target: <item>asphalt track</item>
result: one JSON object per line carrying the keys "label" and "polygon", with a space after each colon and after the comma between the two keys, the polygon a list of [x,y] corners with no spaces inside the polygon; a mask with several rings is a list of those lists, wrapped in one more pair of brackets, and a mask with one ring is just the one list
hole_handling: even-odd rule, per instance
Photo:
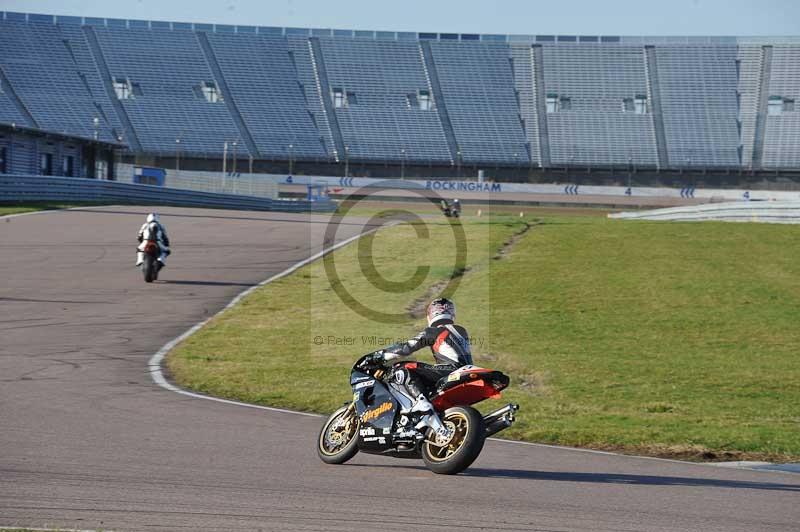
{"label": "asphalt track", "polygon": [[[146,367],[148,360],[163,344],[223,307],[234,295],[319,250],[325,217],[266,213],[162,209],[176,250],[158,285],[146,286],[132,263],[132,238],[147,209],[108,207],[38,214],[0,221],[0,497],[0,525],[116,530],[433,530],[752,531],[797,530],[800,519],[800,474],[742,470],[492,441],[472,468],[457,477],[434,476],[415,461],[362,456],[343,466],[326,466],[316,458],[314,446],[320,418],[252,409],[183,396],[154,385]],[[359,233],[361,225],[346,226],[342,237]]]}

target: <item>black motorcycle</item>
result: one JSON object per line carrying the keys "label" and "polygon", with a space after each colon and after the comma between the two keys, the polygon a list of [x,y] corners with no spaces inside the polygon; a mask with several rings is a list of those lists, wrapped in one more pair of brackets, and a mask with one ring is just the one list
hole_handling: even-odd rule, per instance
{"label": "black motorcycle", "polygon": [[[318,456],[327,464],[342,464],[356,455],[359,451],[402,458],[422,458],[427,468],[438,474],[456,474],[469,467],[480,454],[486,438],[510,426],[514,421],[518,405],[512,403],[484,416],[470,405],[489,398],[500,398],[500,392],[508,386],[509,378],[501,372],[474,366],[466,366],[459,368],[440,380],[428,395],[446,431],[436,431],[428,413],[411,412],[414,400],[402,385],[396,383],[392,377],[392,368],[376,360],[368,354],[358,360],[351,370],[351,385],[354,393],[353,400],[334,412],[323,425],[318,438]],[[414,365],[420,362],[406,362],[401,364]]]}
{"label": "black motorcycle", "polygon": [[158,259],[161,253],[161,248],[156,240],[145,240],[142,250],[144,255],[141,267],[143,273],[144,281],[150,283],[158,279],[158,274],[163,264]]}

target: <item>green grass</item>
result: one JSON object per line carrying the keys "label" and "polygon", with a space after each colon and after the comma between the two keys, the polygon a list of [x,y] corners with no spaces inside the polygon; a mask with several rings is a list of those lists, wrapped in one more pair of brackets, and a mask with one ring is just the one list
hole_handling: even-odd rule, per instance
{"label": "green grass", "polygon": [[[465,218],[470,267],[454,296],[459,308],[459,321],[472,332],[476,362],[508,372],[513,384],[502,398],[522,404],[518,423],[502,435],[517,439],[692,459],[765,459],[781,461],[800,460],[800,257],[797,227],[760,224],[630,222],[546,214],[500,259],[490,258],[520,226],[519,217]],[[399,337],[410,335],[423,323],[418,319],[391,326],[362,318],[345,307],[331,290],[320,262],[259,290],[180,345],[168,358],[168,367],[179,384],[214,395],[325,413],[351,397],[346,380],[350,364],[359,354],[381,347],[368,345],[360,336]],[[430,245],[421,247],[408,226],[384,230],[376,239],[374,254],[379,271],[396,280],[408,277],[418,263],[397,259],[416,249],[439,279],[452,273],[449,226],[433,226]],[[425,292],[425,285],[411,293],[387,294],[373,288],[358,269],[356,244],[335,252],[344,283],[358,297],[385,310],[402,311]],[[354,338],[352,345],[328,345],[328,336]],[[314,345],[315,336],[323,337],[323,345]]]}
{"label": "green grass", "polygon": [[[385,324],[357,314],[344,305],[333,291],[325,273],[322,262],[318,261],[287,277],[258,290],[242,301],[240,305],[216,318],[206,327],[185,341],[168,358],[168,368],[179,384],[210,394],[253,402],[321,412],[329,411],[352,396],[348,382],[349,368],[360,354],[380,349],[382,338],[407,338],[417,332],[423,320],[408,316],[399,324]],[[407,224],[380,231],[374,239],[373,255],[378,272],[387,279],[397,282],[410,278],[419,266],[430,266],[431,270],[425,283],[410,292],[388,293],[375,289],[361,271],[357,260],[358,244],[349,245],[333,253],[343,286],[360,302],[379,311],[403,314],[415,299],[425,296],[430,285],[451,276],[455,253],[451,227],[447,222],[437,219],[424,224],[429,230],[428,240],[417,239],[414,228]],[[465,225],[469,267],[478,270],[496,266],[490,257],[514,231],[525,225],[512,219],[483,217]]]}

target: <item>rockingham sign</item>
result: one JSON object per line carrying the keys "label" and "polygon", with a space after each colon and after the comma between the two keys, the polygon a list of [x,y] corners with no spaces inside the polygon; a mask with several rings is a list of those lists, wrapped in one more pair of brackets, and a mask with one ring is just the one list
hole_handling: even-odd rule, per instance
{"label": "rockingham sign", "polygon": [[438,180],[427,180],[425,186],[426,189],[438,191],[457,191],[480,192],[503,192],[501,183],[491,182],[465,181],[458,181],[448,180],[444,181]]}

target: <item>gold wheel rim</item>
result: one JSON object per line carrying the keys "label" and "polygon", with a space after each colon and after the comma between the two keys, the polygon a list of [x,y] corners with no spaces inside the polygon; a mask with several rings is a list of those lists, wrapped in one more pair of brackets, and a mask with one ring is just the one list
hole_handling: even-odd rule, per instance
{"label": "gold wheel rim", "polygon": [[455,432],[449,442],[443,446],[437,446],[429,442],[424,443],[427,447],[428,455],[431,460],[437,462],[446,461],[459,451],[462,447],[470,430],[469,422],[466,415],[457,411],[448,415],[442,420],[446,427]]}
{"label": "gold wheel rim", "polygon": [[[353,413],[354,409],[347,409],[340,414],[329,421],[320,437],[320,450],[326,455],[331,456],[337,454],[352,441],[356,433],[358,424]],[[346,419],[341,419],[346,416]]]}

